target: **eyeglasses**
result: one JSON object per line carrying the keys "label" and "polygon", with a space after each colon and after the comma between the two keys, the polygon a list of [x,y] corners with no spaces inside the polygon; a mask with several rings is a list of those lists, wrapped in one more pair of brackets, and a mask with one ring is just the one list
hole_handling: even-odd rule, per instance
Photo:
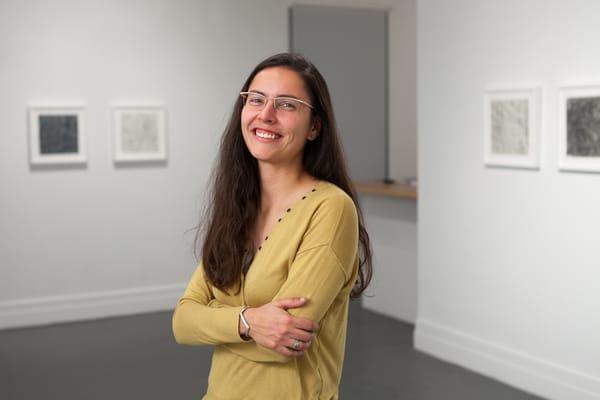
{"label": "eyeglasses", "polygon": [[[306,102],[295,98],[287,97],[273,97],[273,108],[277,111],[279,110],[287,112],[296,112],[300,107],[300,105],[304,105],[312,109],[314,108],[312,105]],[[250,109],[258,111],[263,110],[267,103],[268,103],[269,97],[257,92],[241,92],[240,94],[244,100],[244,105]]]}

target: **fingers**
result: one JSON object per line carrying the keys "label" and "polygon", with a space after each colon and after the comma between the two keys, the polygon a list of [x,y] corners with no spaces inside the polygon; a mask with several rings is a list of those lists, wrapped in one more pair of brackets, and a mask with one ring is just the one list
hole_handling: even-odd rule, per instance
{"label": "fingers", "polygon": [[292,308],[296,308],[301,307],[307,303],[307,299],[303,297],[299,298],[293,298],[281,299],[274,302],[272,303],[276,306],[285,310]]}
{"label": "fingers", "polygon": [[311,342],[306,342],[300,341],[296,339],[287,339],[284,345],[277,346],[274,350],[285,356],[290,357],[299,357],[305,354],[306,351],[311,344]]}
{"label": "fingers", "polygon": [[296,328],[311,332],[315,332],[318,330],[319,326],[317,323],[309,319],[301,317],[292,317],[293,324]]}
{"label": "fingers", "polygon": [[306,351],[311,344],[312,343],[311,341],[307,341],[307,342],[296,339],[291,338],[286,340],[285,346],[289,349],[294,350],[297,352],[302,352]]}
{"label": "fingers", "polygon": [[306,352],[302,351],[299,351],[293,350],[285,346],[281,346],[275,349],[278,353],[279,353],[285,356],[290,357],[298,357],[302,356]]}
{"label": "fingers", "polygon": [[303,342],[311,342],[313,339],[315,335],[313,333],[300,329],[295,329],[290,332],[290,340],[296,339]]}
{"label": "fingers", "polygon": [[304,354],[314,338],[319,325],[311,320],[303,317],[298,317],[290,314],[287,310],[289,309],[302,307],[307,304],[308,299],[304,297],[295,297],[276,300],[257,308],[248,308],[244,314],[251,327],[250,334],[257,344],[275,351],[287,357],[298,357]]}
{"label": "fingers", "polygon": [[[305,297],[292,297],[290,298],[277,300],[273,302],[273,305],[284,310],[287,310],[291,308],[298,308],[304,306],[309,300]],[[293,317],[293,325],[298,328],[313,332],[317,331],[319,328],[319,324],[309,319],[300,317]]]}
{"label": "fingers", "polygon": [[[298,308],[304,306],[309,301],[304,296],[299,298],[290,298],[277,300],[272,303],[277,307],[286,310],[293,308]],[[301,329],[313,332],[318,330],[318,324],[309,319],[304,318],[300,317],[292,317],[294,326]]]}

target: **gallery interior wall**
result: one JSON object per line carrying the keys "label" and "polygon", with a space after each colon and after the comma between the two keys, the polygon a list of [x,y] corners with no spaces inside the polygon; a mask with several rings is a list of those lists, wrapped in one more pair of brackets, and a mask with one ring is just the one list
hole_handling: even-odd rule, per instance
{"label": "gallery interior wall", "polygon": [[[219,137],[247,71],[266,56],[287,49],[287,9],[274,0],[240,1],[79,1],[61,0],[52,3],[30,0],[22,2],[2,1],[0,15],[0,155],[1,211],[0,238],[0,312],[3,324],[16,325],[52,320],[108,315],[172,307],[195,265],[191,250],[194,231]],[[29,170],[27,157],[26,106],[30,101],[82,100],[86,103],[88,164],[82,169]],[[114,167],[110,145],[110,103],[116,100],[157,100],[165,103],[168,123],[168,165]]]}
{"label": "gallery interior wall", "polygon": [[[191,253],[193,233],[220,135],[237,92],[246,74],[258,61],[271,54],[288,49],[287,7],[292,3],[274,0],[228,1],[159,0],[87,1],[59,0],[50,4],[37,0],[20,2],[0,0],[0,221],[0,327],[19,326],[172,308],[196,264]],[[365,205],[375,211],[367,215],[380,270],[368,304],[372,309],[411,321],[416,313],[416,204]],[[414,72],[416,67],[415,1],[397,2],[372,1],[373,6],[390,8],[390,106],[399,111],[390,113],[390,172],[397,179],[416,175],[416,117],[409,118],[416,105]],[[26,106],[33,101],[83,101],[86,105],[87,164],[85,168],[29,169]],[[166,105],[168,125],[168,161],[166,165],[116,167],[111,160],[110,104],[114,101],[162,101]],[[386,234],[400,230],[405,236],[406,260],[401,263],[389,252],[396,245]],[[398,299],[386,294],[385,283],[396,280],[406,299],[398,308]],[[329,1],[333,5],[365,6],[351,1]],[[408,207],[408,215],[393,211],[394,207]],[[382,213],[390,217],[381,229]]]}
{"label": "gallery interior wall", "polygon": [[[497,2],[473,0],[420,0],[418,4],[418,57],[419,229],[418,315],[415,340],[417,348],[551,399],[600,399],[600,273],[598,251],[600,232],[600,174],[558,172],[558,88],[563,84],[600,82],[600,55],[598,48],[600,4],[594,0],[538,0]],[[535,170],[483,167],[483,89],[488,85],[533,84],[543,85],[541,169]]]}

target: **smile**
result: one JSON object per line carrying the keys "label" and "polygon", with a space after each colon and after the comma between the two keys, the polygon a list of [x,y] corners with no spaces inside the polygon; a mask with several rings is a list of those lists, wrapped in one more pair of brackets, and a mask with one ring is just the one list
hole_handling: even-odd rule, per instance
{"label": "smile", "polygon": [[267,131],[258,128],[254,130],[254,133],[258,140],[262,142],[271,142],[276,140],[280,138],[282,136],[273,132]]}

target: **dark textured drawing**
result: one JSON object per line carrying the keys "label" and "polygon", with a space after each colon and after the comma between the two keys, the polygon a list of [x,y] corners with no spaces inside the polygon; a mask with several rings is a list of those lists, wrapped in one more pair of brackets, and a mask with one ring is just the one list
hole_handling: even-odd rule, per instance
{"label": "dark textured drawing", "polygon": [[492,153],[499,154],[504,154],[527,155],[529,151],[529,105],[527,99],[516,99],[512,100],[491,100],[491,129]]}
{"label": "dark textured drawing", "polygon": [[567,99],[567,155],[581,157],[600,157],[600,97],[578,97]]}
{"label": "dark textured drawing", "polygon": [[121,147],[123,152],[130,153],[150,153],[159,151],[159,124],[158,115],[154,113],[135,112],[137,113],[125,113],[121,115]]}
{"label": "dark textured drawing", "polygon": [[78,121],[76,115],[39,115],[39,134],[40,154],[65,154],[78,152]]}

